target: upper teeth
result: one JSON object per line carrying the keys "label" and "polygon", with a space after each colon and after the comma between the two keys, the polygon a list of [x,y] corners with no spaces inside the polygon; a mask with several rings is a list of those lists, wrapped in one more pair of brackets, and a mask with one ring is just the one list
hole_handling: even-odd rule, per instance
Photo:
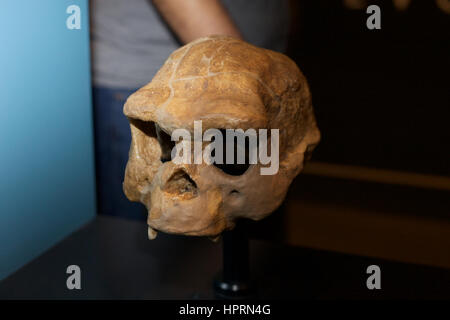
{"label": "upper teeth", "polygon": [[150,227],[148,227],[148,238],[151,240],[155,239],[157,235],[157,231],[153,229]]}

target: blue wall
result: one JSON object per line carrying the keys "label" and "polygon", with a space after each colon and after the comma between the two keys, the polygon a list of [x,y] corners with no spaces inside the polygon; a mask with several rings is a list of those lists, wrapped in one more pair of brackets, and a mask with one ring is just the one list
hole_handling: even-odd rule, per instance
{"label": "blue wall", "polygon": [[[95,211],[95,199],[92,116],[90,90],[88,11],[87,0],[76,1],[50,0],[2,0],[0,7],[0,279],[10,274],[94,217]],[[71,3],[81,7],[81,30],[70,30],[66,28],[67,8]]]}

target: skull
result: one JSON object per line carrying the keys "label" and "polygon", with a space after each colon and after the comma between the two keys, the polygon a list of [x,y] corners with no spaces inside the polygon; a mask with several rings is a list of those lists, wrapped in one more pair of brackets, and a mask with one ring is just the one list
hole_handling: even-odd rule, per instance
{"label": "skull", "polygon": [[[224,229],[232,229],[239,218],[262,219],[275,210],[282,202],[293,179],[302,169],[304,159],[320,141],[320,135],[313,113],[309,88],[306,79],[292,60],[282,54],[253,46],[243,41],[223,36],[211,36],[194,41],[173,52],[151,82],[130,96],[124,105],[124,113],[130,121],[132,139],[123,187],[128,200],[144,203],[148,210],[149,238],[155,238],[157,230],[169,233],[200,236],[218,236]],[[233,165],[195,164],[177,164],[171,160],[171,153],[174,143],[171,139],[172,132],[176,129],[194,130],[194,121],[202,121],[202,129],[279,129],[279,171],[272,175],[260,175],[261,162],[236,169]]]}

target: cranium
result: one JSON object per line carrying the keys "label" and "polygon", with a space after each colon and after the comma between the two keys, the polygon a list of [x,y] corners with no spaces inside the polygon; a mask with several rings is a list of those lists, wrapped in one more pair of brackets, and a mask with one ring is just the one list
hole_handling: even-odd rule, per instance
{"label": "cranium", "polygon": [[[130,121],[132,140],[124,183],[124,191],[129,200],[143,203],[148,209],[149,238],[154,238],[157,230],[169,233],[215,237],[224,230],[233,228],[238,218],[262,219],[273,211],[281,204],[292,180],[302,170],[305,155],[310,153],[321,137],[314,117],[309,88],[305,78],[295,63],[283,54],[260,48],[230,37],[213,36],[199,39],[184,46],[173,52],[150,83],[140,89],[129,97],[124,107],[124,113]],[[233,175],[212,164],[176,164],[169,159],[172,146],[170,136],[174,129],[182,128],[193,132],[194,121],[202,120],[203,131],[209,128],[227,129],[272,128],[279,129],[279,169],[276,175],[260,175],[261,164],[252,164],[242,173]]]}

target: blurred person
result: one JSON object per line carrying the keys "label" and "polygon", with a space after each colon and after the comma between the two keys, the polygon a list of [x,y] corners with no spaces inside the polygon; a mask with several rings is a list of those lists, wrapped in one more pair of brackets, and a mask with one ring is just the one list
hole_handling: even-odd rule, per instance
{"label": "blurred person", "polygon": [[182,45],[201,37],[216,34],[227,35],[243,39],[257,46],[281,52],[286,50],[290,22],[289,15],[289,0],[159,0],[91,0],[91,36],[93,87],[98,203],[98,213],[129,218],[145,219],[146,212],[141,204],[129,202],[121,189],[131,140],[131,134],[127,118],[122,113],[123,106],[128,96],[150,81],[171,53]]}

